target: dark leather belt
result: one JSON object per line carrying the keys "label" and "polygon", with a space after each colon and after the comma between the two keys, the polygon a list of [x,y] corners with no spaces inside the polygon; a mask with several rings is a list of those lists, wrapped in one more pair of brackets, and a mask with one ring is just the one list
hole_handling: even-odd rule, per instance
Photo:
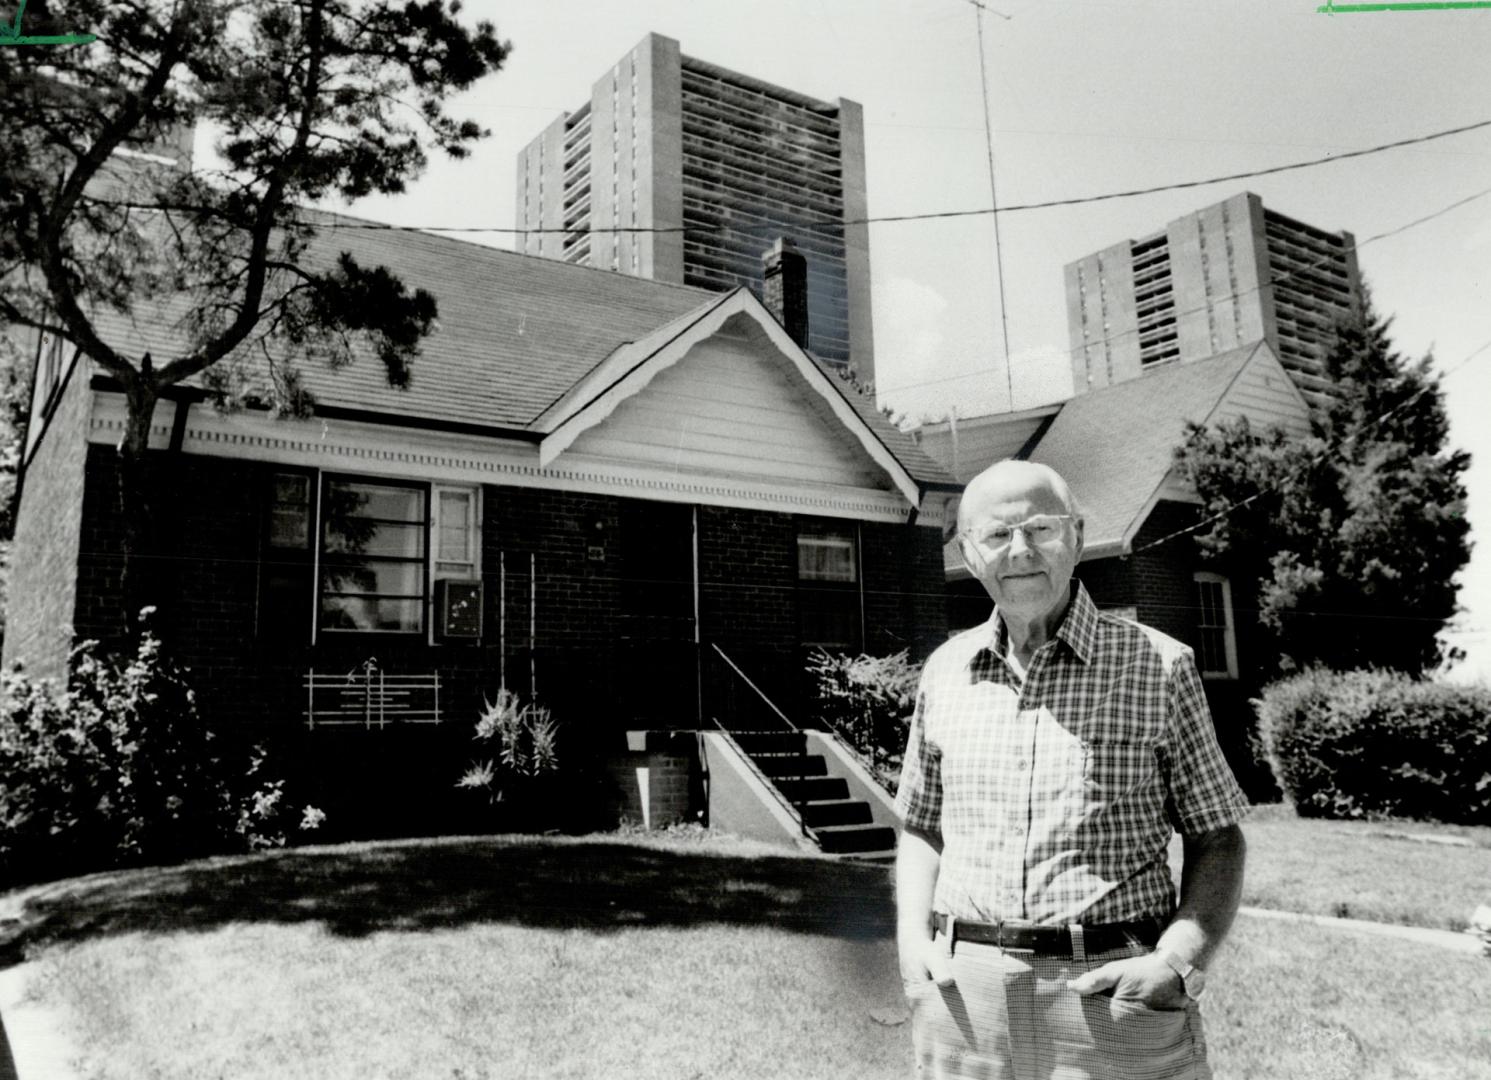
{"label": "dark leather belt", "polygon": [[[1006,921],[993,923],[951,919],[943,913],[933,912],[932,925],[937,932],[947,935],[950,920],[952,940],[994,945],[1008,951],[1025,952],[1045,956],[1073,957],[1070,928],[1065,925],[1039,925],[1031,923]],[[1090,955],[1135,945],[1153,948],[1164,928],[1161,920],[1152,918],[1127,922],[1084,925],[1082,931],[1084,952]]]}

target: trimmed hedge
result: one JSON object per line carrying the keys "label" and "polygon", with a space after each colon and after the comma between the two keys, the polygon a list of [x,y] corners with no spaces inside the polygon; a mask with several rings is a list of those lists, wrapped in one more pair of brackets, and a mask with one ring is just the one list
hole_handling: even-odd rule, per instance
{"label": "trimmed hedge", "polygon": [[1491,688],[1418,681],[1399,674],[1380,671],[1329,672],[1317,668],[1270,685],[1257,703],[1262,738],[1279,781],[1301,816],[1340,818],[1406,818],[1465,824],[1491,824]]}

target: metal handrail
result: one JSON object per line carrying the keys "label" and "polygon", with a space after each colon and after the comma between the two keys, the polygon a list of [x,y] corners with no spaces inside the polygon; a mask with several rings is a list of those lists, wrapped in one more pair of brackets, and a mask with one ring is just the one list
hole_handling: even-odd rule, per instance
{"label": "metal handrail", "polygon": [[[716,642],[710,642],[711,646],[715,651],[730,667],[788,727],[793,732],[801,731],[786,715],[734,662]],[[719,723],[717,717],[715,723]]]}

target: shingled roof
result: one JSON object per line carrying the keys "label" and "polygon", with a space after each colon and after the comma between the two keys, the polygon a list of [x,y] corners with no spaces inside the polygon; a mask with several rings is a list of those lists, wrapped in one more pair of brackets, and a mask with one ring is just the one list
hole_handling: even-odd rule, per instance
{"label": "shingled roof", "polygon": [[[320,231],[302,261],[311,266],[326,266],[344,250],[365,266],[387,265],[410,288],[423,288],[435,296],[440,314],[434,331],[422,341],[407,390],[390,390],[381,364],[372,355],[360,355],[352,365],[334,372],[312,362],[301,365],[302,380],[323,413],[350,412],[395,423],[411,420],[424,425],[454,425],[515,435],[542,433],[557,406],[609,358],[623,350],[643,350],[697,321],[724,299],[718,292],[642,279],[424,233],[360,227],[369,224],[340,216],[318,215]],[[873,401],[833,374],[822,362],[812,358],[867,428],[918,482],[935,488],[955,487],[957,481],[874,408]],[[180,309],[138,306],[129,318],[106,312],[97,318],[106,339],[135,355],[149,348],[159,367],[184,350],[184,340],[174,328]],[[772,318],[757,304],[757,317]]]}
{"label": "shingled roof", "polygon": [[1137,378],[1075,396],[1066,402],[1027,458],[1054,467],[1068,482],[1086,517],[1086,559],[1121,553],[1151,507],[1174,463],[1173,452],[1183,439],[1187,422],[1207,423],[1240,373],[1266,344],[1258,341],[1202,360],[1167,365]]}

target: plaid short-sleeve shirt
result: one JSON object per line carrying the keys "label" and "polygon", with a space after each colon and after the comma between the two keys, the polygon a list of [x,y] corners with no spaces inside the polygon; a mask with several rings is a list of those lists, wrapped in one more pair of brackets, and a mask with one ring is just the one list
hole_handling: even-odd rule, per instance
{"label": "plaid short-sleeve shirt", "polygon": [[1247,803],[1218,747],[1191,649],[1138,623],[1097,611],[1081,582],[1074,581],[1071,605],[1057,634],[1033,654],[1023,684],[1006,662],[1007,636],[997,610],[988,623],[951,638],[933,654],[923,670],[896,806],[907,825],[940,838],[943,845],[934,903],[936,909],[969,920],[1025,919],[1040,923],[1101,923],[1172,914],[1176,902],[1165,855],[1173,828],[1191,836],[1234,824],[1245,815]]}

